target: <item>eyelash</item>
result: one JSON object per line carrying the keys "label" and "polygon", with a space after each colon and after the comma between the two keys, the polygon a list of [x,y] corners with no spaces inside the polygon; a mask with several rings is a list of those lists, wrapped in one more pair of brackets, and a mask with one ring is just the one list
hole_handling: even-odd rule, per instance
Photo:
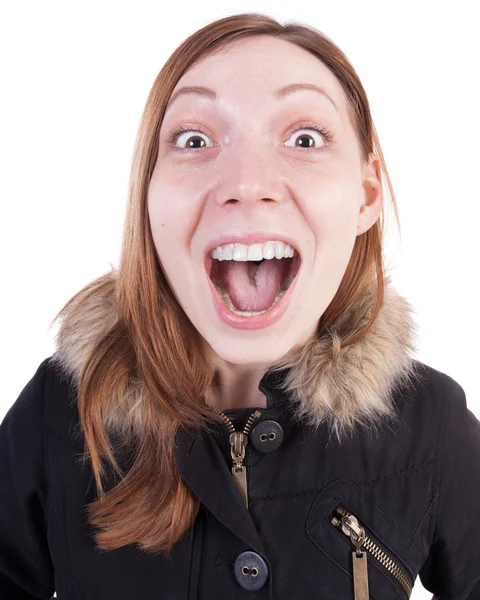
{"label": "eyelash", "polygon": [[[326,141],[326,145],[319,148],[301,148],[299,149],[309,152],[320,152],[333,143],[334,137],[330,130],[319,126],[313,123],[309,123],[298,127],[291,132],[292,135],[298,131],[305,129],[312,129],[320,133]],[[197,152],[202,150],[205,148],[177,148],[174,144],[180,134],[191,131],[205,135],[208,135],[199,128],[186,128],[178,127],[163,140],[175,151],[191,153],[189,152]]]}

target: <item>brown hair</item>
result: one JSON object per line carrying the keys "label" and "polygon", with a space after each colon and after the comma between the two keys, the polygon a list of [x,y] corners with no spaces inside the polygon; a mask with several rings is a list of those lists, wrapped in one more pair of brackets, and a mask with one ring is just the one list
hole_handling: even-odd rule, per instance
{"label": "brown hair", "polygon": [[[225,17],[209,24],[188,37],[171,55],[157,76],[148,97],[138,132],[130,176],[129,195],[120,262],[116,279],[103,275],[83,288],[63,307],[53,321],[79,311],[85,303],[105,296],[105,290],[110,287],[118,309],[118,318],[113,319],[85,361],[78,384],[78,406],[80,423],[85,439],[85,460],[90,458],[99,496],[87,508],[89,522],[98,528],[95,537],[98,549],[106,550],[136,543],[143,551],[168,553],[195,521],[201,503],[180,477],[174,458],[174,437],[179,427],[207,428],[221,418],[202,400],[212,381],[213,373],[202,352],[201,336],[186,316],[169,287],[157,257],[147,214],[147,190],[157,158],[159,132],[167,102],[180,77],[195,63],[232,42],[250,36],[269,35],[291,42],[312,53],[331,70],[343,87],[362,157],[366,162],[371,151],[379,157],[399,226],[397,206],[364,89],[352,65],[341,51],[326,35],[311,27],[293,22],[283,25],[268,16],[256,12]],[[368,289],[376,288],[376,305],[369,321],[345,342],[347,346],[363,338],[374,322],[383,302],[385,283],[382,249],[383,213],[370,229],[356,238],[350,261],[336,295],[319,320],[317,335],[321,334]],[[109,430],[119,432],[122,446],[134,449],[132,467],[124,475],[117,462]],[[103,488],[104,456],[120,476],[120,482],[106,493]],[[140,401],[128,407],[127,382],[143,381],[147,392]],[[275,370],[294,365],[301,359],[301,349],[296,348],[269,370]],[[110,420],[108,415],[121,403],[129,418]]]}

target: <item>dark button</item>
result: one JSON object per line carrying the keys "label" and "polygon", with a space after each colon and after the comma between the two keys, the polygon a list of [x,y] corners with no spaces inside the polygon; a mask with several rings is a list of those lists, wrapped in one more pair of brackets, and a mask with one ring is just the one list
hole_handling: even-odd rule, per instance
{"label": "dark button", "polygon": [[251,434],[251,440],[252,444],[257,451],[264,453],[268,453],[277,450],[282,443],[283,437],[283,430],[280,424],[273,420],[265,420],[256,425]]}
{"label": "dark button", "polygon": [[238,556],[234,564],[234,571],[236,579],[241,586],[243,588],[250,591],[255,591],[260,589],[264,586],[268,579],[268,568],[266,563],[260,555],[252,551],[245,551]]}

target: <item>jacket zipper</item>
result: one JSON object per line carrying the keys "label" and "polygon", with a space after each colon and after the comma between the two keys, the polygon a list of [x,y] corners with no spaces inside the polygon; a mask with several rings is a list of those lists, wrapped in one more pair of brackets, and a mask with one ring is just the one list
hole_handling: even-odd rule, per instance
{"label": "jacket zipper", "polygon": [[256,408],[250,416],[243,430],[244,431],[236,431],[231,419],[221,411],[215,409],[218,414],[222,417],[230,433],[229,440],[231,448],[231,456],[233,461],[232,472],[233,478],[248,509],[247,473],[246,466],[242,464],[245,457],[245,449],[248,442],[248,434],[254,421],[261,416],[262,412]]}
{"label": "jacket zipper", "polygon": [[[392,574],[401,585],[409,598],[413,588],[413,583],[410,577],[405,570],[401,567],[365,533],[365,529],[359,522],[356,516],[349,512],[344,507],[340,506],[335,509],[331,520],[332,524],[351,540],[356,549],[352,552],[354,587],[355,600],[368,600],[369,596],[368,587],[367,552],[372,556],[385,568]],[[368,552],[361,551],[362,547]]]}

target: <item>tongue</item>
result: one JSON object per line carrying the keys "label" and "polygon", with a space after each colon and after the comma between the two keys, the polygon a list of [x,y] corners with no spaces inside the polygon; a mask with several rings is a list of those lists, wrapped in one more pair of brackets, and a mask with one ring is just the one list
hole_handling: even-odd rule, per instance
{"label": "tongue", "polygon": [[280,290],[284,277],[284,260],[274,258],[269,260],[265,259],[258,265],[250,261],[221,261],[220,274],[224,288],[228,293],[236,309],[242,311],[262,311],[270,308]]}

